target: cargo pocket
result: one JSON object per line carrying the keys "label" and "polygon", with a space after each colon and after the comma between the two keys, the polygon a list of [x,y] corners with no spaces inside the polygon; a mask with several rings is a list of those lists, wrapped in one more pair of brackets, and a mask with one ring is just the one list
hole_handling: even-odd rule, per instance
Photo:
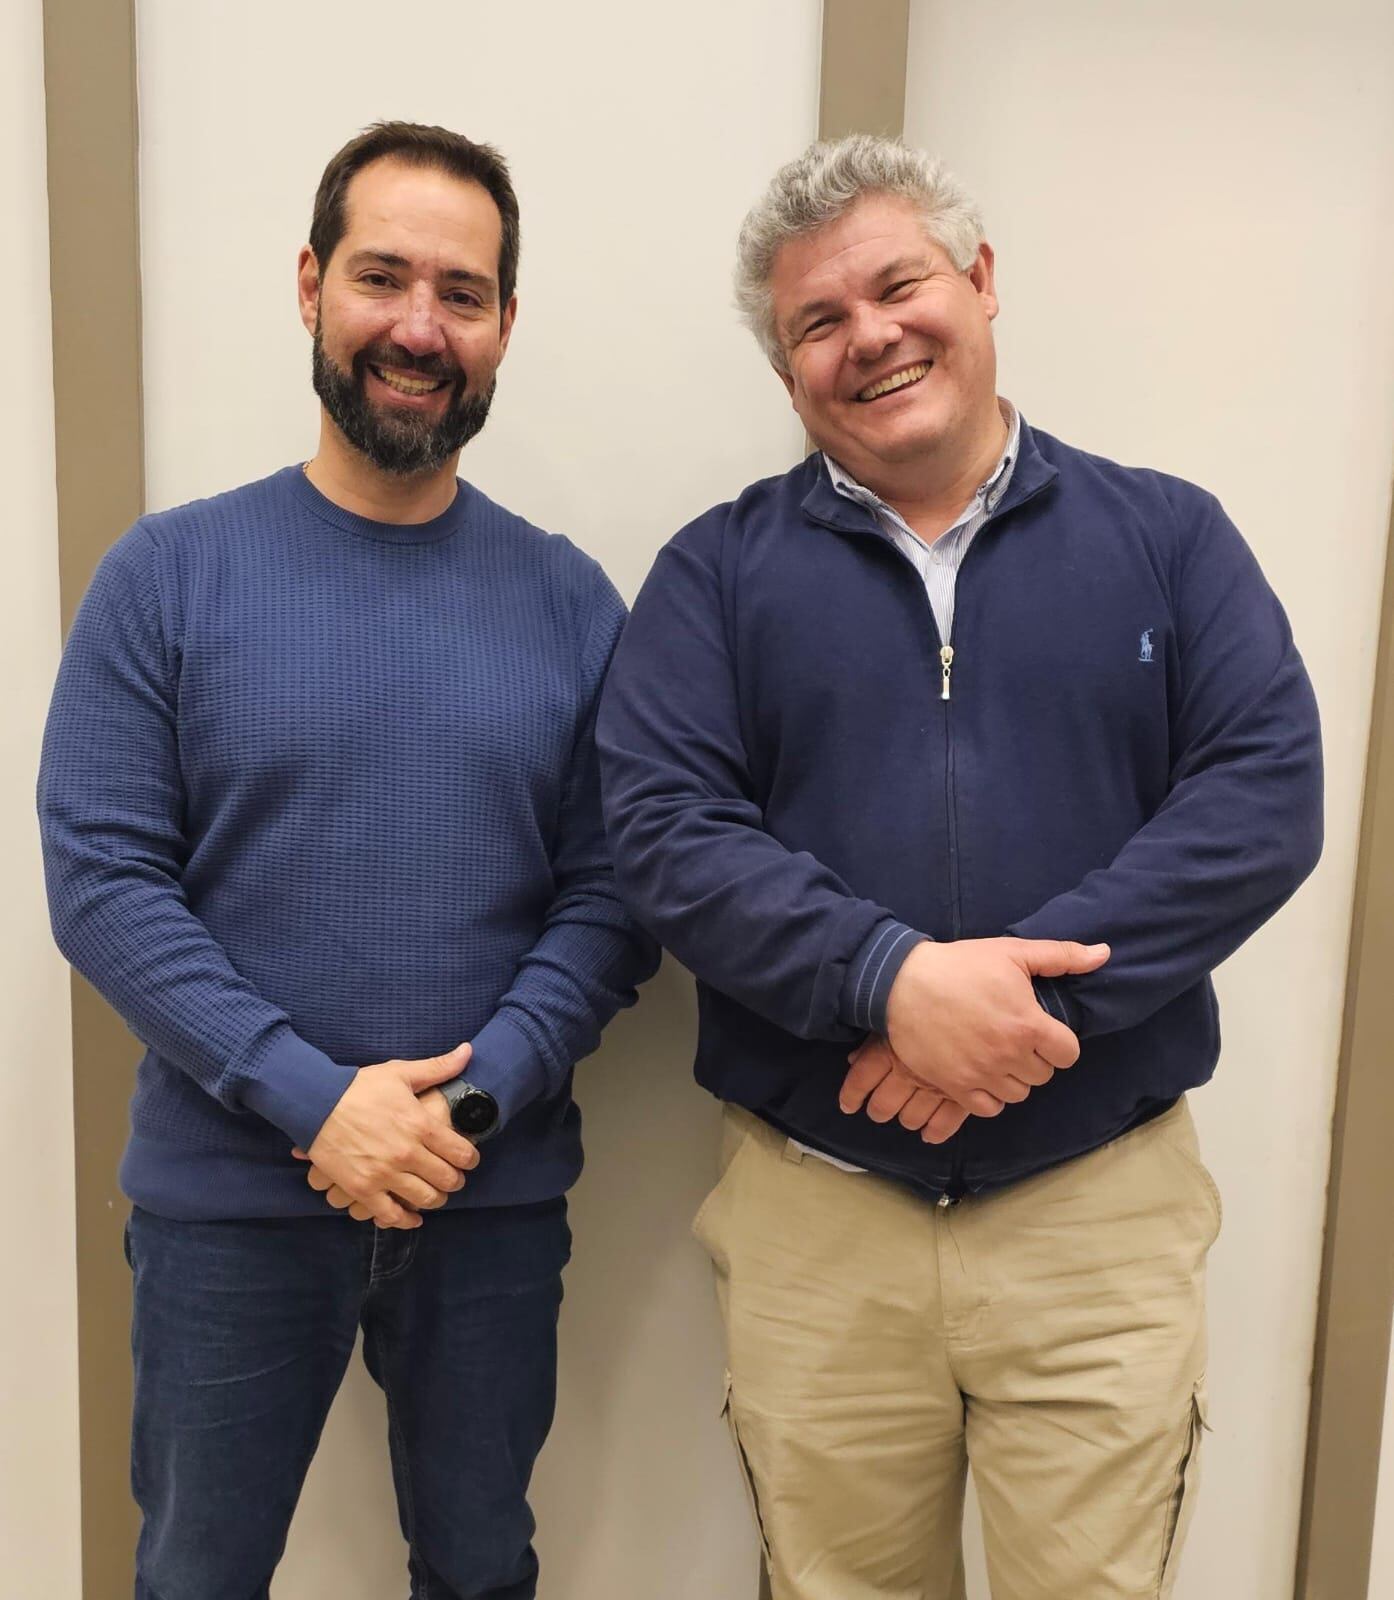
{"label": "cargo pocket", "polygon": [[752,1471],[732,1402],[732,1385],[730,1373],[725,1374],[722,1412],[729,1429],[753,1518],[755,1523],[766,1568],[771,1564],[770,1551]]}
{"label": "cargo pocket", "polygon": [[1195,1508],[1200,1476],[1200,1458],[1203,1434],[1209,1430],[1205,1387],[1202,1379],[1193,1392],[1184,1453],[1177,1469],[1176,1480],[1168,1511],[1158,1591],[1159,1600],[1165,1600],[1173,1593],[1186,1537]]}

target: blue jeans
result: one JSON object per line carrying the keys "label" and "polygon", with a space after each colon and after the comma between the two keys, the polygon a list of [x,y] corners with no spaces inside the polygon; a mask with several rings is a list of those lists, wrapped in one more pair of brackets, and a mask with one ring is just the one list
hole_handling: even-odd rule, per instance
{"label": "blue jeans", "polygon": [[337,1217],[205,1222],[177,1222],[136,1209],[127,1230],[127,1252],[134,1274],[133,1350],[135,1367],[132,1484],[144,1520],[137,1553],[136,1600],[266,1600],[307,1470],[361,1325],[367,1368],[386,1395],[392,1468],[414,1600],[534,1600],[538,1570],[525,1491],[553,1416],[561,1273],[571,1250],[564,1198],[538,1204],[429,1213],[417,1231],[385,1231]]}

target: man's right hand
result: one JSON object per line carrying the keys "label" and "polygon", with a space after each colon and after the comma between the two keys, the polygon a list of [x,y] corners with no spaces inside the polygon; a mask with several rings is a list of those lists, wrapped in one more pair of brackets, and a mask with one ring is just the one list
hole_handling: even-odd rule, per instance
{"label": "man's right hand", "polygon": [[887,1035],[894,1052],[910,1074],[978,1116],[996,1116],[1004,1102],[1019,1102],[1061,1068],[1072,1066],[1079,1057],[1079,1043],[1072,1031],[1043,1010],[1030,981],[1035,976],[1056,977],[1095,971],[1109,959],[1109,946],[1003,937],[942,943],[922,942],[909,953],[892,987],[887,1006]]}
{"label": "man's right hand", "polygon": [[466,1067],[471,1047],[465,1043],[445,1055],[411,1062],[395,1060],[360,1068],[307,1152],[308,1159],[356,1209],[361,1208],[381,1227],[419,1227],[421,1209],[433,1209],[464,1182],[463,1173],[479,1163],[476,1148],[416,1098],[421,1092],[458,1076]]}

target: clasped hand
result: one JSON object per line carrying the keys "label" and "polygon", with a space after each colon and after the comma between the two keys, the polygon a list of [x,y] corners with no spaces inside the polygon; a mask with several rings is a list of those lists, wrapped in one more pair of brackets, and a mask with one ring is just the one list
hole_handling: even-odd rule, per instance
{"label": "clasped hand", "polygon": [[887,1039],[871,1036],[849,1056],[850,1066],[839,1095],[840,1108],[849,1115],[864,1108],[874,1122],[898,1121],[930,1143],[942,1143],[957,1132],[969,1115],[996,1116],[1007,1103],[1018,1103],[1079,1057],[1079,1041],[1071,1030],[1041,1008],[1031,983],[1034,976],[1055,977],[1092,972],[1109,960],[1108,945],[1005,938],[921,943],[912,950],[898,974],[887,1002]]}
{"label": "clasped hand", "polygon": [[471,1046],[465,1043],[445,1055],[416,1061],[393,1060],[360,1068],[307,1152],[295,1149],[294,1156],[311,1164],[306,1180],[334,1207],[361,1221],[371,1220],[382,1228],[413,1228],[421,1225],[420,1211],[442,1207],[449,1194],[464,1186],[464,1174],[479,1163],[478,1149],[452,1128],[447,1102],[434,1088],[458,1076],[467,1066]]}

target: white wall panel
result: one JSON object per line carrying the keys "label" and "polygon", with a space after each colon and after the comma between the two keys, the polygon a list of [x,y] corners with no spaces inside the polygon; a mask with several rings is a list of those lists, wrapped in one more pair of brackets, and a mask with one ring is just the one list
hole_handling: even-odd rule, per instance
{"label": "white wall panel", "polygon": [[1226,1200],[1226,1228],[1211,1260],[1213,1436],[1207,1440],[1203,1497],[1181,1582],[1181,1600],[1270,1600],[1291,1591],[1334,1084],[1394,443],[1394,305],[1388,292],[1394,249],[1394,12],[1381,0],[1332,0],[1319,7],[1272,0],[1067,0],[1045,7],[1018,0],[917,0],[912,9],[907,134],[943,154],[982,200],[1000,263],[1002,388],[1034,423],[1092,451],[1180,473],[1216,491],[1247,536],[1288,609],[1323,705],[1329,777],[1327,855],[1292,905],[1220,973],[1226,1048],[1216,1083],[1193,1098],[1204,1145]]}
{"label": "white wall panel", "polygon": [[13,369],[0,394],[0,435],[6,491],[5,589],[0,636],[0,873],[6,889],[0,928],[0,1014],[4,1018],[6,1053],[0,1073],[0,1163],[6,1175],[5,1315],[0,1320],[0,1409],[5,1437],[0,1460],[0,1588],[8,1594],[77,1600],[80,1589],[78,1423],[71,1033],[67,971],[49,939],[34,810],[34,785],[43,720],[60,648],[41,0],[22,0],[0,9],[0,213],[7,221],[5,252],[11,315],[6,336]]}
{"label": "white wall panel", "polygon": [[[820,7],[812,0],[671,7],[626,0],[486,5],[423,0],[402,11],[354,0],[318,5],[140,0],[139,23],[149,503],[165,506],[258,476],[313,451],[318,410],[309,384],[309,345],[295,315],[294,266],[321,166],[342,141],[381,116],[440,122],[499,145],[512,163],[524,218],[519,320],[488,429],[463,457],[463,472],[513,509],[578,540],[632,596],[659,546],[689,517],[797,458],[802,437],[779,388],[729,309],[729,272],[737,224],[770,173],[814,132]],[[559,1420],[536,1484],[545,1593],[557,1600],[743,1600],[754,1592],[757,1553],[718,1413],[719,1339],[708,1272],[686,1228],[714,1164],[715,1108],[690,1082],[693,1013],[686,982],[667,969],[579,1075],[591,1164],[573,1199],[576,1257],[567,1278]],[[380,1400],[357,1369],[331,1420],[276,1589],[279,1600],[341,1600],[403,1588]]]}

